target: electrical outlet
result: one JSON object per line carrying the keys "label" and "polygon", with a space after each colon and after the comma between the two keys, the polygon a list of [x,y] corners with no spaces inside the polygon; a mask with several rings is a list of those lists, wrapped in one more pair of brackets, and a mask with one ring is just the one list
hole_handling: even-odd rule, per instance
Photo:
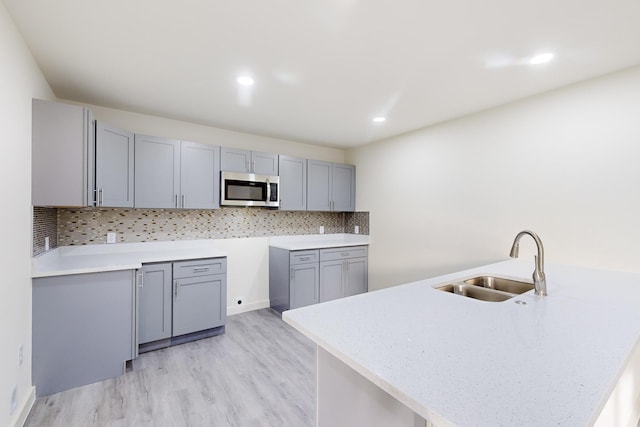
{"label": "electrical outlet", "polygon": [[108,232],[107,235],[107,243],[109,244],[116,243],[116,233],[114,232]]}
{"label": "electrical outlet", "polygon": [[355,225],[354,228],[354,234],[359,234],[360,232],[360,227],[357,225]]}
{"label": "electrical outlet", "polygon": [[324,234],[325,230],[324,231],[324,226],[320,226],[319,228],[319,232],[320,234]]}
{"label": "electrical outlet", "polygon": [[19,365],[18,365],[19,367],[22,366],[23,362],[23,345],[20,345],[19,350],[18,359]]}

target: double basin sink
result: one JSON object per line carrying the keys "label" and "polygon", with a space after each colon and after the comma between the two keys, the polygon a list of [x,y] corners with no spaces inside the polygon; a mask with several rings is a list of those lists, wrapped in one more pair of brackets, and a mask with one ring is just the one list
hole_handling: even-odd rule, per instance
{"label": "double basin sink", "polygon": [[472,278],[436,287],[436,289],[446,292],[456,294],[483,301],[498,302],[504,301],[526,292],[535,289],[533,284],[516,280],[492,276],[479,276]]}

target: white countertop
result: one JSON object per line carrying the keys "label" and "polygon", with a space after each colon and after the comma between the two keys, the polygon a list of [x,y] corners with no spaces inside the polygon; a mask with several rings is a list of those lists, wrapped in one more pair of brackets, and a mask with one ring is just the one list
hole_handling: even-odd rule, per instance
{"label": "white countertop", "polygon": [[201,240],[191,240],[133,243],[104,244],[60,247],[44,253],[32,259],[32,278],[42,277],[132,269],[140,268],[145,263],[218,257],[223,257],[227,254],[216,248],[213,240],[205,239]]}
{"label": "white countertop", "polygon": [[[640,336],[640,275],[547,264],[546,269],[548,297],[537,297],[532,291],[503,302],[485,302],[436,290],[433,286],[485,274],[524,279],[531,282],[534,260],[518,259],[489,265],[435,278],[284,312],[283,319],[342,361],[417,413],[441,426],[588,426],[596,420]],[[515,304],[516,300],[525,301],[526,305]]]}
{"label": "white countertop", "polygon": [[298,250],[317,249],[334,247],[368,245],[369,243],[369,236],[356,234],[317,234],[313,235],[305,235],[283,236],[269,237],[269,246],[289,250]]}

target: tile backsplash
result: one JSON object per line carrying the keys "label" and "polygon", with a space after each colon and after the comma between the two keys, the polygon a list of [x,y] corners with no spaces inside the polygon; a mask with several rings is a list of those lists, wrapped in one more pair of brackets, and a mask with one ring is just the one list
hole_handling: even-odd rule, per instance
{"label": "tile backsplash", "polygon": [[51,233],[51,247],[71,245],[100,244],[106,243],[106,233],[115,231],[117,242],[138,242],[172,240],[211,239],[258,237],[284,235],[317,234],[320,226],[324,226],[325,233],[353,233],[355,224],[360,227],[360,234],[369,234],[369,212],[342,213],[299,211],[285,211],[250,208],[222,208],[214,210],[137,209],[129,208],[44,208],[34,207],[34,222],[33,255],[44,252],[44,233]]}
{"label": "tile backsplash", "polygon": [[49,245],[51,249],[58,246],[57,238],[58,234],[57,219],[57,209],[53,208],[37,207],[33,207],[33,220],[32,251],[34,255],[45,251],[45,238],[49,236]]}

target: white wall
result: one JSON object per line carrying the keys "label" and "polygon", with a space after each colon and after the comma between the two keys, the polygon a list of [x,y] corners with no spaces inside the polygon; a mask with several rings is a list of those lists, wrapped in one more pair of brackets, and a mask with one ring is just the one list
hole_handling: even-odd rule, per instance
{"label": "white wall", "polygon": [[101,120],[136,133],[191,141],[258,151],[263,151],[305,158],[310,158],[335,162],[344,162],[345,150],[325,147],[232,131],[180,121],[98,106],[90,105],[96,119]]}
{"label": "white wall", "polygon": [[[531,228],[540,235],[545,246],[546,261],[639,272],[640,211],[640,68],[635,68],[552,92],[513,104],[355,149],[347,152],[347,161],[357,165],[357,210],[370,212],[371,245],[370,252],[370,288],[377,289],[507,258],[512,241],[518,231]],[[521,257],[533,256],[534,242],[522,240]]]}
{"label": "white wall", "polygon": [[[31,202],[31,97],[52,98],[52,93],[2,2],[0,2],[0,148],[3,154],[0,158],[0,193],[2,197],[3,241],[0,247],[0,266],[3,273],[0,290],[0,426],[13,425],[18,421],[18,417],[32,395],[31,370]],[[11,414],[11,398],[14,386],[17,386],[17,409]],[[23,365],[18,367],[18,348],[24,346]]]}

